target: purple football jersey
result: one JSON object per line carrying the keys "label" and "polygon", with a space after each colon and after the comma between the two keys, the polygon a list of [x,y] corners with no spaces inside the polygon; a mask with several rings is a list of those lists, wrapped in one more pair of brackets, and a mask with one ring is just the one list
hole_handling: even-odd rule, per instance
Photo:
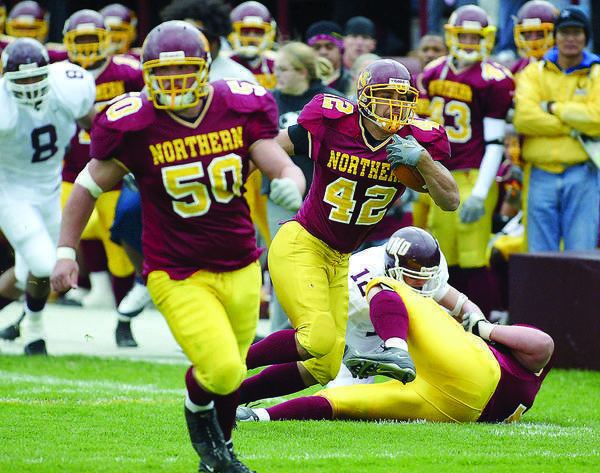
{"label": "purple football jersey", "polygon": [[[304,107],[297,122],[309,132],[310,156],[315,162],[313,181],[308,194],[295,219],[308,231],[337,251],[348,253],[353,251],[363,242],[367,235],[383,217],[386,211],[406,188],[396,179],[387,160],[386,146],[391,138],[375,146],[368,144],[356,105],[338,96],[318,94]],[[442,126],[427,120],[414,119],[413,123],[402,127],[397,134],[403,137],[412,135],[427,149],[433,158],[446,164],[450,156],[449,144]]]}
{"label": "purple football jersey", "polygon": [[[140,62],[133,58],[121,55],[111,56],[96,79],[96,111],[102,110],[108,101],[127,92],[140,91],[144,85]],[[89,160],[90,138],[89,132],[78,127],[76,132],[71,141],[69,150],[65,156],[63,171],[63,182],[73,182]]]}
{"label": "purple football jersey", "polygon": [[273,139],[278,134],[278,115],[275,100],[264,88],[235,80],[212,82],[212,91],[200,116],[192,123],[168,111],[156,110],[143,94],[130,94],[116,101],[96,117],[92,131],[91,157],[102,160],[117,158],[133,173],[140,189],[143,214],[142,244],[144,255],[144,274],[157,270],[164,270],[174,279],[184,279],[201,269],[217,272],[232,271],[246,266],[257,259],[260,253],[256,245],[254,228],[243,192],[249,169],[249,147],[259,139]]}
{"label": "purple football jersey", "polygon": [[452,159],[448,168],[452,170],[463,169],[479,169],[484,153],[485,147],[483,131],[483,117],[504,119],[512,104],[514,83],[511,72],[502,65],[488,61],[476,63],[458,73],[446,56],[430,63],[425,69],[419,79],[419,87],[424,97],[429,99],[429,115],[432,120],[444,124],[451,145]]}
{"label": "purple football jersey", "polygon": [[535,374],[524,368],[507,348],[489,346],[499,364],[501,371],[501,377],[494,393],[484,409],[478,421],[483,422],[498,422],[518,420],[523,413],[531,407],[544,379],[551,368],[551,361],[539,373]]}

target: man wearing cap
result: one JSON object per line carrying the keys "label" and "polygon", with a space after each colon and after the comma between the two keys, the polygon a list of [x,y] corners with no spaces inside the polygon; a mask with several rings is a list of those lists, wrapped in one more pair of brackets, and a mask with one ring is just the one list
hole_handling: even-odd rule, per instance
{"label": "man wearing cap", "polygon": [[370,19],[363,16],[355,16],[348,20],[345,27],[343,62],[344,66],[347,70],[351,70],[356,58],[364,54],[370,53],[374,51],[376,47],[375,30],[375,25]]}
{"label": "man wearing cap", "polygon": [[598,169],[589,159],[581,140],[590,137],[600,137],[600,58],[584,49],[590,35],[590,21],[582,11],[572,6],[562,10],[555,22],[555,47],[546,53],[543,59],[526,67],[521,73],[516,90],[514,123],[516,130],[524,136],[522,155],[526,165],[525,179],[529,178],[529,192],[527,202],[528,219],[527,224],[529,251],[559,251],[561,239],[565,250],[587,250],[595,248],[598,238],[600,197],[598,186]]}
{"label": "man wearing cap", "polygon": [[344,68],[342,60],[344,48],[344,43],[342,30],[339,24],[331,21],[317,21],[309,26],[306,33],[306,43],[314,49],[320,57],[327,59],[331,64],[332,68],[332,72],[328,75],[327,79],[323,79],[324,84],[344,94],[345,94],[351,84],[351,77],[348,71]]}

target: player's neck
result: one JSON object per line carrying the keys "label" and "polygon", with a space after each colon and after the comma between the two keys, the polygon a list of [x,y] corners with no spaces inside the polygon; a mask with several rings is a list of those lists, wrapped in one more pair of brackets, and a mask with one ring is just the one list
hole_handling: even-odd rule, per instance
{"label": "player's neck", "polygon": [[206,103],[206,99],[201,99],[199,103],[193,107],[177,110],[172,113],[187,121],[192,122],[196,120],[202,111]]}
{"label": "player's neck", "polygon": [[377,125],[368,119],[362,116],[360,116],[361,123],[366,132],[375,140],[380,142],[385,140],[389,138],[392,134],[383,130]]}

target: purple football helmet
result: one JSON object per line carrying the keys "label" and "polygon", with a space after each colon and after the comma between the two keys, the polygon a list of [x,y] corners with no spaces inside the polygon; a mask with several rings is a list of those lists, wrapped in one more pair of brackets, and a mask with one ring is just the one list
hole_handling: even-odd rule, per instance
{"label": "purple football helmet", "polygon": [[[156,108],[174,110],[193,107],[208,93],[208,73],[211,60],[208,41],[204,35],[192,24],[184,21],[174,20],[160,24],[150,31],[144,42],[142,50],[142,64],[144,80],[148,90],[150,99]],[[171,66],[188,66],[187,70],[181,72],[176,70]]]}
{"label": "purple football helmet", "polygon": [[409,286],[424,296],[432,296],[437,290],[442,282],[439,277],[440,273],[441,252],[437,240],[426,231],[420,228],[411,226],[399,229],[390,237],[385,247],[385,271],[388,276],[406,284],[405,276],[425,282],[421,288]]}
{"label": "purple football helmet", "polygon": [[531,0],[524,4],[519,10],[515,18],[514,35],[514,39],[520,55],[524,57],[533,57],[539,59],[543,57],[546,52],[554,46],[554,23],[560,11],[548,1],[540,0]]}
{"label": "purple football helmet", "polygon": [[106,6],[100,10],[100,14],[104,17],[105,23],[108,27],[112,50],[113,54],[122,54],[127,53],[136,37],[137,18],[134,11],[119,3],[115,3]]}
{"label": "purple football helmet", "polygon": [[[445,27],[445,34],[446,44],[450,54],[460,60],[471,62],[483,60],[489,56],[494,46],[496,30],[486,12],[481,7],[474,5],[465,5],[455,10],[451,15]],[[460,37],[467,34],[475,34],[479,36],[479,41],[475,44],[465,41]]]}
{"label": "purple football helmet", "polygon": [[49,25],[49,16],[46,11],[35,1],[28,0],[17,3],[10,11],[6,20],[6,34],[13,37],[27,37],[36,39],[43,43],[46,41]]}
{"label": "purple football helmet", "polygon": [[390,59],[379,59],[370,64],[359,74],[357,86],[357,99],[359,111],[362,115],[389,133],[395,133],[404,125],[410,122],[413,117],[418,97],[418,90],[411,85],[411,75],[407,68],[397,61]]}
{"label": "purple football helmet", "polygon": [[272,48],[275,39],[276,31],[276,24],[267,8],[257,1],[247,1],[242,3],[232,10],[230,16],[232,27],[232,32],[228,37],[234,51],[241,56],[246,57],[254,57],[260,54],[264,51]]}
{"label": "purple football helmet", "polygon": [[70,61],[79,65],[84,68],[92,68],[103,62],[108,56],[110,49],[110,42],[107,29],[104,22],[104,18],[98,12],[88,9],[83,9],[74,13],[66,20],[63,31],[63,41],[67,50]]}
{"label": "purple football helmet", "polygon": [[39,42],[32,38],[18,38],[7,45],[3,51],[1,57],[2,68],[7,87],[19,104],[32,106],[38,109],[45,103],[49,90],[48,67],[50,61],[46,48]]}

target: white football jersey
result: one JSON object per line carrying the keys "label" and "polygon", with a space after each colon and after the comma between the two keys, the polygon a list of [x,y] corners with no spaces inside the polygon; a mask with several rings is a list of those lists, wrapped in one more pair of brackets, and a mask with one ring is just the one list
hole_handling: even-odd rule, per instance
{"label": "white football jersey", "polygon": [[[354,336],[374,332],[374,328],[370,319],[369,306],[365,296],[365,289],[369,281],[376,277],[385,276],[384,256],[385,252],[385,244],[367,249],[355,254],[350,257],[348,283],[349,287],[348,322],[347,333]],[[441,270],[437,281],[428,281],[423,288],[428,289],[435,285],[441,280],[439,287],[433,296],[434,300],[438,301],[447,293],[449,274],[446,260],[442,252],[440,262]]]}
{"label": "white football jersey", "polygon": [[75,121],[87,115],[95,100],[95,82],[92,76],[79,66],[64,61],[49,65],[49,77],[50,89],[45,106],[39,111],[30,106],[18,104],[8,90],[4,78],[0,78],[0,157],[0,187],[18,187],[19,197],[37,203],[60,190],[62,163],[65,151],[76,129]]}

